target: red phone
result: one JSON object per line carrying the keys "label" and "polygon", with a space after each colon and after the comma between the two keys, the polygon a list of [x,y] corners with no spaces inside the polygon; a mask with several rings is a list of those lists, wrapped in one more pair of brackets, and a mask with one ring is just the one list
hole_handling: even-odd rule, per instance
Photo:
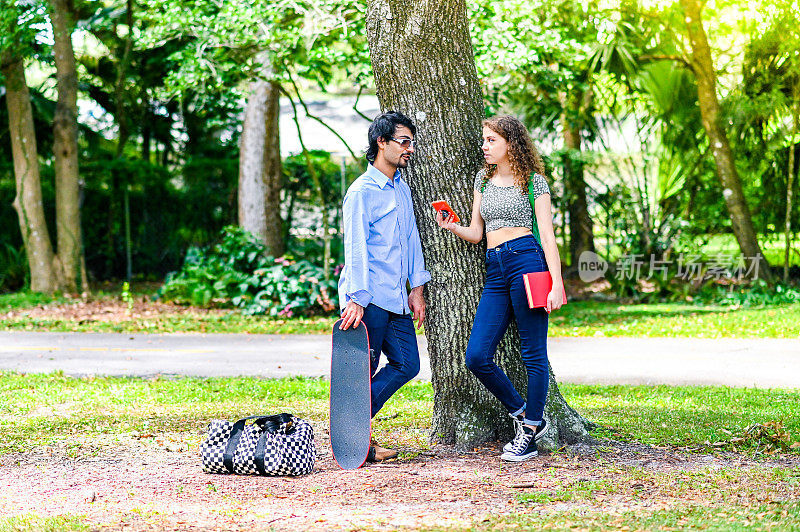
{"label": "red phone", "polygon": [[446,201],[442,200],[438,200],[431,203],[432,207],[443,214],[446,220],[448,215],[452,215],[452,222],[459,222],[460,220],[454,211]]}

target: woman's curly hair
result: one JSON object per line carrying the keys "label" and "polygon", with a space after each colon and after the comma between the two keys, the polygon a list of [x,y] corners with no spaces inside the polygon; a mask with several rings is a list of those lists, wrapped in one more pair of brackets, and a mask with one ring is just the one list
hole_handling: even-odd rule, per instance
{"label": "woman's curly hair", "polygon": [[[545,169],[543,161],[526,128],[516,117],[506,115],[489,118],[483,121],[483,126],[487,127],[505,139],[508,144],[508,157],[515,180],[515,184],[527,195],[530,176],[534,173],[545,175]],[[496,165],[485,163],[485,182],[493,176],[497,169]]]}

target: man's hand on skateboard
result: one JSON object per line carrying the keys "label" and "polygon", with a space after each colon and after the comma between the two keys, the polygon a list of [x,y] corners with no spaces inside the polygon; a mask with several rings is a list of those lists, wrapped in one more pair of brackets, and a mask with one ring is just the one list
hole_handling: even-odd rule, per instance
{"label": "man's hand on skateboard", "polygon": [[346,330],[352,325],[354,329],[358,327],[362,319],[364,312],[364,307],[363,307],[351,300],[348,303],[342,314],[342,322],[339,329]]}
{"label": "man's hand on skateboard", "polygon": [[426,304],[423,295],[423,286],[419,286],[412,289],[408,297],[408,304],[415,320],[417,320],[417,330],[422,327],[425,317],[425,312]]}

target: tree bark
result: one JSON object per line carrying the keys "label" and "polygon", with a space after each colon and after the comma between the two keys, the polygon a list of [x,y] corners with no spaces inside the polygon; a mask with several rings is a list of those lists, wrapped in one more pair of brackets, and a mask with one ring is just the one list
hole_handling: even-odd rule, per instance
{"label": "tree bark", "polygon": [[267,109],[265,121],[265,132],[266,136],[265,145],[263,182],[264,182],[265,197],[264,201],[266,216],[265,225],[266,229],[265,242],[270,253],[274,256],[282,256],[285,252],[285,242],[283,236],[283,222],[281,216],[281,193],[283,181],[283,174],[280,150],[280,134],[279,127],[281,86],[276,82],[270,82],[267,100]]}
{"label": "tree bark", "polygon": [[131,122],[128,111],[128,105],[126,105],[126,84],[127,72],[130,66],[133,43],[133,13],[134,5],[133,0],[126,0],[126,19],[127,33],[121,54],[117,63],[117,76],[114,87],[115,103],[115,116],[119,130],[116,152],[116,158],[121,158],[124,152],[125,147],[131,135]]}
{"label": "tree bark", "polygon": [[37,146],[29,91],[26,81],[23,60],[17,57],[4,57],[2,61],[2,73],[6,82],[6,100],[9,116],[9,124],[16,183],[16,195],[13,205],[18,214],[20,228],[24,244],[31,277],[31,291],[52,294],[57,288],[57,281],[53,266],[54,254],[45,219],[42,197]]}
{"label": "tree bark", "polygon": [[265,120],[268,86],[268,82],[257,80],[250,83],[250,94],[247,103],[240,144],[239,178],[238,185],[238,215],[239,225],[262,242],[266,242],[266,223],[264,175],[265,169],[264,161],[265,147]]}
{"label": "tree bark", "polygon": [[723,193],[732,224],[732,229],[741,250],[745,257],[750,258],[761,257],[759,264],[759,276],[768,280],[772,278],[772,273],[760,247],[752,221],[752,217],[744,196],[742,186],[731,147],[721,122],[719,102],[716,91],[716,75],[713,64],[710,48],[701,15],[702,7],[701,0],[681,0],[681,5],[686,16],[687,31],[691,50],[690,63],[696,78],[698,90],[698,98],[703,126],[708,136],[715,161],[717,175],[723,188]]}
{"label": "tree bark", "polygon": [[262,52],[257,55],[257,61],[261,66],[256,78],[250,82],[250,91],[246,107],[240,144],[240,153],[238,197],[238,220],[241,227],[254,235],[257,239],[266,244],[267,237],[265,200],[266,196],[265,178],[266,174],[267,134],[267,118],[271,88],[269,80],[268,53]]}
{"label": "tree bark", "polygon": [[[404,176],[410,185],[427,268],[433,276],[425,289],[427,308],[425,327],[431,361],[434,404],[431,439],[465,450],[485,441],[511,436],[511,421],[504,409],[465,367],[464,356],[469,334],[485,277],[484,245],[472,245],[437,227],[429,205],[432,200],[447,199],[466,220],[471,209],[473,176],[483,163],[480,150],[483,104],[470,39],[464,0],[433,1],[429,0],[370,0],[367,18],[367,35],[378,97],[383,110],[398,110],[410,117],[417,126],[418,147]],[[551,386],[545,414],[557,430],[551,439],[542,443],[542,449],[552,449],[560,442],[576,441],[587,437],[587,424],[561,397],[551,371]],[[525,372],[520,359],[518,334],[513,326],[501,343],[496,357],[524,396]]]}
{"label": "tree bark", "polygon": [[800,129],[800,118],[797,107],[800,107],[800,81],[795,85],[793,93],[795,94],[794,103],[790,108],[792,111],[792,141],[789,147],[788,167],[785,216],[784,223],[784,231],[785,247],[784,258],[783,279],[784,283],[789,281],[790,257],[790,253],[792,237],[791,224],[791,216],[793,205],[793,190],[795,175],[795,163],[796,145],[795,140]]}
{"label": "tree bark", "polygon": [[82,240],[79,199],[78,137],[77,118],[77,70],[71,38],[73,25],[71,17],[69,0],[50,0],[50,15],[54,36],[54,47],[58,97],[54,117],[54,154],[55,162],[57,249],[56,266],[59,273],[61,288],[68,292],[78,292],[84,282],[84,275],[82,267]]}

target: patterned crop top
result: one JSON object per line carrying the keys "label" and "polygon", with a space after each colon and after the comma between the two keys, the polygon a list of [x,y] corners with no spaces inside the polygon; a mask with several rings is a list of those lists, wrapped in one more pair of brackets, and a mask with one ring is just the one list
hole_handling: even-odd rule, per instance
{"label": "patterned crop top", "polygon": [[[533,210],[527,193],[522,193],[517,185],[506,187],[497,186],[487,180],[484,190],[480,207],[480,212],[485,224],[486,233],[505,227],[526,227],[532,230]],[[533,177],[534,193],[534,199],[543,194],[550,194],[550,190],[544,176],[535,173]],[[480,193],[485,177],[485,169],[481,169],[475,176],[474,189]]]}

